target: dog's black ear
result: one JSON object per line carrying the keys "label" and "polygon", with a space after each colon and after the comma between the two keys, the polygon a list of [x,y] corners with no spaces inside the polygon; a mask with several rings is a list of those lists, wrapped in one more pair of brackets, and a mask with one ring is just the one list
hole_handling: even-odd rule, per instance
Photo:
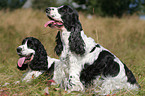
{"label": "dog's black ear", "polygon": [[70,7],[68,7],[67,13],[68,13],[66,18],[64,20],[63,18],[64,24],[64,25],[68,31],[72,32],[70,33],[69,42],[70,49],[71,51],[77,53],[75,54],[83,55],[85,52],[85,44],[83,39],[82,38],[81,34],[82,28],[81,24],[79,20],[79,17],[77,11],[73,9]]}
{"label": "dog's black ear", "polygon": [[[76,30],[81,31],[82,29],[81,22],[80,24],[79,17],[77,11],[70,6],[66,5],[63,6],[63,7],[59,9],[59,12],[61,15],[62,20],[65,27],[68,31],[72,31],[71,32]],[[74,27],[79,27],[77,29]]]}
{"label": "dog's black ear", "polygon": [[32,70],[47,70],[48,68],[47,54],[45,49],[41,42],[37,39],[35,38],[33,38],[34,45],[32,46],[36,47],[32,49],[35,49],[35,54],[33,59],[30,64],[31,65],[29,65]]}
{"label": "dog's black ear", "polygon": [[79,20],[79,16],[76,10],[71,7],[72,6],[65,5],[59,9],[59,14],[60,12],[61,16],[64,26],[67,30],[68,31],[72,33],[70,33],[69,42],[70,50],[73,52],[77,53],[75,54],[83,55],[85,52],[85,44],[81,36],[82,27],[80,22]]}
{"label": "dog's black ear", "polygon": [[28,68],[28,64],[23,64],[22,67],[19,67],[17,63],[17,68],[20,70],[26,70]]}
{"label": "dog's black ear", "polygon": [[83,38],[82,40],[81,32],[77,31],[79,30],[78,27],[75,27],[75,31],[74,31],[70,33],[69,42],[70,49],[71,51],[77,53],[75,54],[83,55],[85,52],[85,44]]}
{"label": "dog's black ear", "polygon": [[56,46],[54,50],[58,56],[60,55],[63,50],[63,46],[60,35],[60,31],[58,31],[56,38]]}

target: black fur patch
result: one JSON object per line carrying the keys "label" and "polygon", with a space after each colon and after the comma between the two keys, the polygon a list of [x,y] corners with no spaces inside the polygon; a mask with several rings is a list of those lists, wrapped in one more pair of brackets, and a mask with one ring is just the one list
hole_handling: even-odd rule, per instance
{"label": "black fur patch", "polygon": [[71,32],[71,34],[69,38],[69,44],[71,52],[75,52],[76,54],[83,55],[85,52],[85,47],[84,49],[85,45],[85,44],[81,36],[81,33],[79,32]]}
{"label": "black fur patch", "polygon": [[96,76],[100,76],[102,75],[106,77],[108,76],[112,76],[113,77],[118,75],[116,74],[118,74],[120,70],[119,65],[117,62],[114,62],[114,58],[115,58],[112,54],[107,51],[104,51],[100,52],[100,53],[97,59],[97,61],[96,59],[92,65],[88,64],[85,64],[84,68],[81,72],[80,79],[83,84],[87,86],[87,85],[91,84],[92,80],[96,79]]}
{"label": "black fur patch", "polygon": [[57,55],[59,56],[63,50],[63,46],[60,35],[60,31],[58,31],[56,38],[56,45],[55,49],[54,49]]}
{"label": "black fur patch", "polygon": [[96,47],[100,48],[100,45],[98,44],[89,52],[92,53],[96,48]]}
{"label": "black fur patch", "polygon": [[26,70],[28,68],[28,64],[23,64],[22,67],[19,67],[17,63],[17,68],[20,70]]}
{"label": "black fur patch", "polygon": [[130,82],[132,84],[138,83],[137,82],[132,72],[131,73],[131,69],[130,71],[124,63],[125,72],[128,79],[127,82]]}
{"label": "black fur patch", "polygon": [[100,46],[101,45],[97,44],[96,47],[100,48]]}

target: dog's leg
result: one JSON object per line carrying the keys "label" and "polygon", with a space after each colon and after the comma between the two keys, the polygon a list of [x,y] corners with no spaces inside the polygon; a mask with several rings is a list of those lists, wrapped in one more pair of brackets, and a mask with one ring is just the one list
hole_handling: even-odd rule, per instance
{"label": "dog's leg", "polygon": [[83,91],[84,90],[84,86],[83,85],[80,81],[80,76],[81,68],[81,64],[79,64],[77,58],[74,56],[70,56],[70,60],[69,65],[70,65],[69,74],[69,78],[68,83],[69,81],[68,85],[69,91]]}
{"label": "dog's leg", "polygon": [[65,76],[64,69],[64,67],[62,66],[64,66],[61,61],[57,61],[59,62],[55,62],[55,65],[54,70],[55,68],[53,78],[52,79],[56,82],[51,84],[52,85],[61,84],[61,83]]}
{"label": "dog's leg", "polygon": [[[43,71],[33,71],[29,70],[28,72],[24,74],[24,78],[22,78],[22,83],[24,81],[28,82],[37,77],[43,73]],[[20,84],[21,80],[20,81],[16,81],[12,83],[5,83],[4,85],[0,85],[1,86],[6,86],[12,84]]]}
{"label": "dog's leg", "polygon": [[22,79],[22,83],[24,81],[28,82],[37,77],[43,73],[43,71],[34,71],[30,70],[25,74],[23,75],[26,76]]}

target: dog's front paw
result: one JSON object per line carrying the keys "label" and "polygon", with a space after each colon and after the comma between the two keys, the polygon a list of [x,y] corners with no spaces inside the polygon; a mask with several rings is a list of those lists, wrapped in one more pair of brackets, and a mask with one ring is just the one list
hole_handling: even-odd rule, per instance
{"label": "dog's front paw", "polygon": [[68,93],[72,92],[73,91],[83,91],[84,89],[84,88],[83,84],[79,81],[72,82],[70,79],[67,87],[68,87]]}
{"label": "dog's front paw", "polygon": [[83,85],[80,83],[72,85],[70,89],[68,89],[68,93],[72,92],[73,91],[83,91],[84,89]]}

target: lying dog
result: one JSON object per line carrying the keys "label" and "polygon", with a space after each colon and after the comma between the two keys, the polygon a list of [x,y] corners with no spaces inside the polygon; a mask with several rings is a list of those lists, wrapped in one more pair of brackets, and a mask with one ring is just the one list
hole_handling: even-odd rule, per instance
{"label": "lying dog", "polygon": [[23,75],[25,76],[22,80],[22,81],[26,81],[27,82],[32,80],[32,79],[37,77],[44,73],[47,74],[53,75],[54,71],[54,67],[57,62],[59,65],[60,61],[57,59],[51,58],[48,56],[47,55],[46,51],[44,47],[41,42],[37,39],[33,37],[29,37],[25,38],[22,42],[22,46],[21,44],[17,49],[17,53],[20,57],[18,61],[17,67],[19,68],[17,69],[24,70],[28,69],[28,72]]}
{"label": "lying dog", "polygon": [[86,88],[92,87],[96,88],[96,87],[100,88],[101,92],[99,93],[104,94],[109,94],[113,92],[114,90],[127,89],[136,89],[140,88],[132,72],[128,69],[126,65],[119,60],[115,55],[108,50],[103,47],[99,44],[95,43],[95,42],[92,38],[88,37],[85,35],[81,25],[77,11],[72,8],[72,7],[65,5],[64,6],[56,7],[50,7],[46,8],[46,14],[50,20],[45,25],[46,28],[48,26],[52,28],[58,28],[56,29],[60,30],[57,35],[56,40],[57,46],[56,44],[55,50],[58,56],[60,56],[60,59],[63,65],[60,66],[63,66],[58,68],[62,71],[57,71],[60,72],[55,74],[60,74],[61,72],[65,76],[61,76],[59,82],[56,83],[60,84],[59,83],[67,90],[72,91],[82,91]]}

